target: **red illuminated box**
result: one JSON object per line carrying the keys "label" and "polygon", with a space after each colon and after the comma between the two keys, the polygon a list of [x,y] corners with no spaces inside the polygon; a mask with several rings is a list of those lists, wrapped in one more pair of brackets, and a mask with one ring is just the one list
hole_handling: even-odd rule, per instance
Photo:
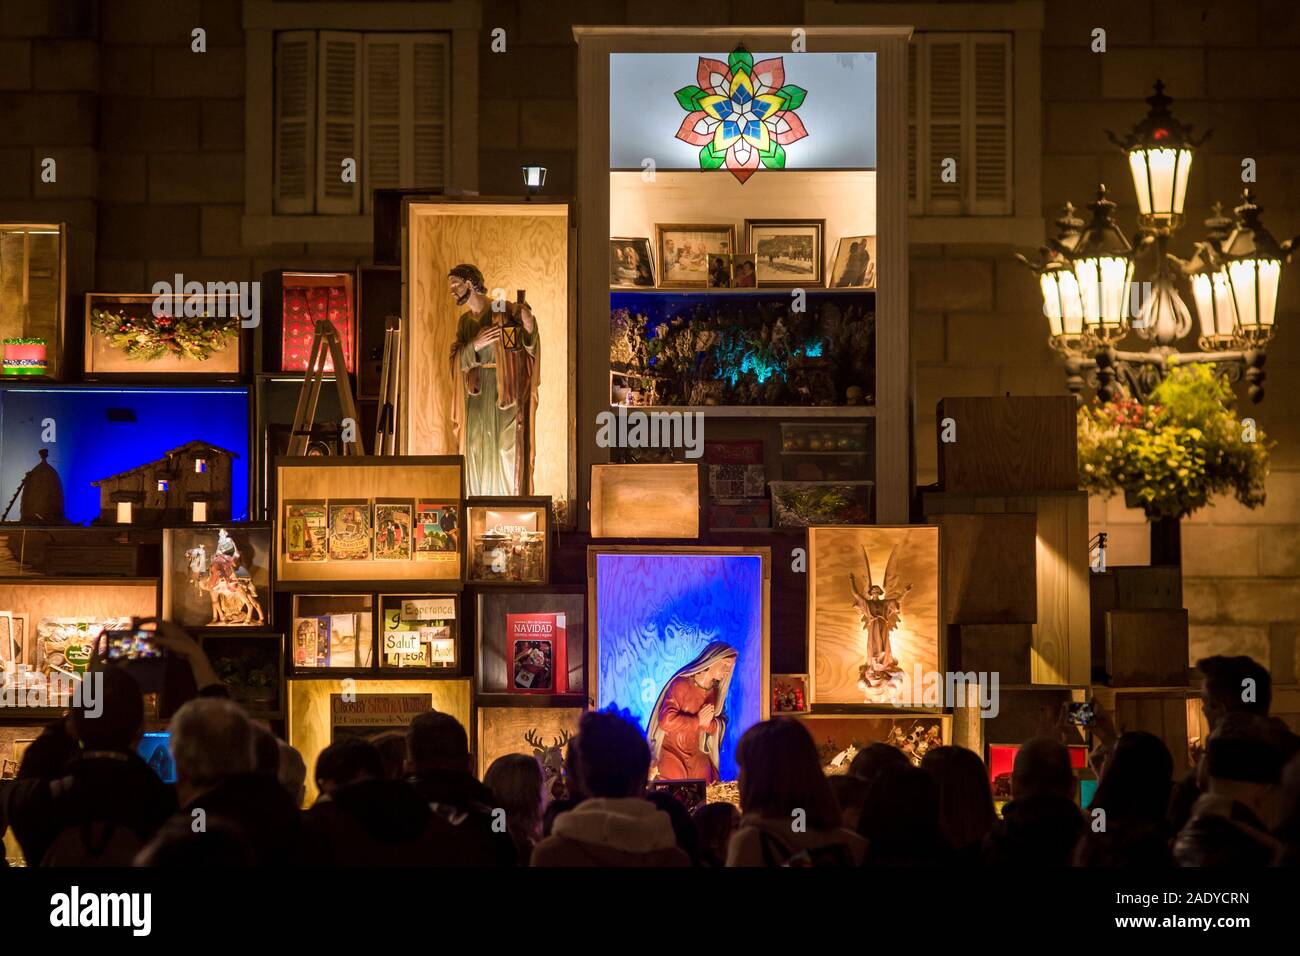
{"label": "red illuminated box", "polygon": [[[309,363],[316,321],[328,320],[338,332],[347,371],[352,374],[356,371],[357,331],[353,275],[345,272],[325,272],[317,273],[281,271],[266,274],[263,279],[263,321],[267,354],[262,366],[262,371],[305,372]],[[333,372],[333,363],[327,352],[325,371]]]}
{"label": "red illuminated box", "polygon": [[761,465],[763,461],[763,442],[756,440],[723,440],[719,441],[705,441],[705,463],[711,465]]}
{"label": "red illuminated box", "polygon": [[[1006,801],[1011,799],[1011,780],[1015,757],[1020,747],[1019,744],[990,744],[988,746],[988,771],[995,801]],[[1088,747],[1080,745],[1068,745],[1071,769],[1077,771],[1088,769]]]}

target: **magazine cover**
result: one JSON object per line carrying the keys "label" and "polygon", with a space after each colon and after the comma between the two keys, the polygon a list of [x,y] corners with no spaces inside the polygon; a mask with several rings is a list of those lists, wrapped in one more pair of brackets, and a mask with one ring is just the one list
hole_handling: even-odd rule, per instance
{"label": "magazine cover", "polygon": [[327,556],[327,513],[325,500],[286,501],[284,523],[286,560],[293,562],[325,561]]}
{"label": "magazine cover", "polygon": [[524,693],[563,693],[567,690],[566,617],[564,613],[506,614],[507,644],[511,662],[512,690]]}
{"label": "magazine cover", "polygon": [[374,518],[374,556],[376,560],[395,560],[406,561],[412,559],[412,537],[413,503],[411,499],[376,499]]}
{"label": "magazine cover", "polygon": [[456,504],[443,501],[419,500],[416,505],[413,533],[414,541],[414,555],[416,560],[431,561],[451,560],[459,549],[459,531],[458,508]]}
{"label": "magazine cover", "polygon": [[348,501],[331,500],[329,504],[329,542],[328,555],[331,560],[342,560],[346,561],[367,560],[371,558],[372,531],[370,502],[363,500]]}

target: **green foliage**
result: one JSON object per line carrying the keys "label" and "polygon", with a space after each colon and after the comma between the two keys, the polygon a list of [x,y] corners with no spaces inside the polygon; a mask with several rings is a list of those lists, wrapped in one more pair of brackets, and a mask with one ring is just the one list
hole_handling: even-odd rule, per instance
{"label": "green foliage", "polygon": [[1210,364],[1173,367],[1145,404],[1129,399],[1104,404],[1095,402],[1078,410],[1079,485],[1088,492],[1106,496],[1122,491],[1129,502],[1143,508],[1149,520],[1165,517],[1183,518],[1205,506],[1214,495],[1231,494],[1246,507],[1255,508],[1264,503],[1270,444],[1263,432],[1243,423],[1236,411],[1235,395],[1226,380],[1216,377]]}
{"label": "green foliage", "polygon": [[91,327],[94,333],[104,337],[109,347],[120,350],[131,360],[152,361],[168,356],[202,362],[224,347],[238,334],[238,317],[153,315],[151,311],[129,315],[126,311],[111,312],[105,309],[94,309],[91,318]]}

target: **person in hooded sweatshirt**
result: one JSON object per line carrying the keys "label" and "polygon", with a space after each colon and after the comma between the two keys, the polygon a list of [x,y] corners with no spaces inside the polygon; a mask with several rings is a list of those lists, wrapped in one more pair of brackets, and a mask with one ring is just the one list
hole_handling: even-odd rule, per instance
{"label": "person in hooded sweatshirt", "polygon": [[313,865],[419,865],[432,862],[435,854],[432,831],[434,812],[407,781],[388,779],[383,754],[373,741],[362,738],[345,738],[328,745],[316,760],[315,779],[320,795],[314,805],[303,814],[304,861]]}
{"label": "person in hooded sweatshirt", "polygon": [[515,844],[507,829],[498,825],[498,803],[492,791],[474,777],[466,730],[452,715],[430,710],[413,718],[407,733],[407,763],[411,784],[433,813],[432,852],[428,864],[442,866],[512,866],[518,863]]}
{"label": "person in hooded sweatshirt", "polygon": [[301,851],[301,822],[299,809],[274,774],[255,770],[254,729],[244,711],[229,698],[205,697],[189,701],[178,710],[169,724],[177,779],[176,788],[182,807],[177,817],[192,821],[200,810],[206,819],[221,818],[240,829],[251,847],[257,866],[280,866],[297,864]]}
{"label": "person in hooded sweatshirt", "polygon": [[686,867],[691,863],[687,854],[679,847],[671,818],[645,797],[651,759],[649,747],[639,727],[614,712],[586,712],[580,720],[577,736],[569,742],[571,752],[576,748],[576,767],[584,797],[575,807],[556,817],[550,834],[534,847],[530,863],[535,867]]}

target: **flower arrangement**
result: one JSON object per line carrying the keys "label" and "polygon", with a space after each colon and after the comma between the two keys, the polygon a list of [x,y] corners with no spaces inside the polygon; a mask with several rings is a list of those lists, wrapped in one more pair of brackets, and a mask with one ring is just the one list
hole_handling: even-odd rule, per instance
{"label": "flower arrangement", "polygon": [[1207,364],[1174,367],[1144,403],[1129,399],[1104,404],[1095,402],[1080,409],[1078,417],[1078,448],[1081,489],[1107,497],[1122,491],[1131,505],[1143,508],[1149,520],[1180,519],[1205,506],[1213,495],[1231,493],[1245,507],[1255,508],[1264,503],[1270,444],[1263,432],[1238,417],[1232,387]]}
{"label": "flower arrangement", "polygon": [[174,316],[167,314],[155,316],[151,310],[131,313],[121,310],[93,309],[91,320],[92,331],[106,339],[109,347],[120,350],[131,360],[154,361],[168,356],[202,362],[224,348],[237,333],[239,318],[235,316]]}

